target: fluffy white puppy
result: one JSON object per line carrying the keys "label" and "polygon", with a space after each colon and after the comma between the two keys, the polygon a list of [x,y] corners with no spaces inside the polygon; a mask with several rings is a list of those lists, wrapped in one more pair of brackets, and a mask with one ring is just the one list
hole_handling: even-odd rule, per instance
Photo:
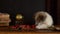
{"label": "fluffy white puppy", "polygon": [[35,21],[36,29],[47,29],[53,25],[53,21],[52,17],[49,13],[42,11],[38,11],[35,15]]}

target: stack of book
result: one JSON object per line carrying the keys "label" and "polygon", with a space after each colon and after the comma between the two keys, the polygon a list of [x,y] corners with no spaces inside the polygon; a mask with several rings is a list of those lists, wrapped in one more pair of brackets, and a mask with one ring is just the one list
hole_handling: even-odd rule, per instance
{"label": "stack of book", "polygon": [[10,15],[5,13],[0,13],[0,26],[9,26],[9,22],[11,21],[9,17],[10,17]]}

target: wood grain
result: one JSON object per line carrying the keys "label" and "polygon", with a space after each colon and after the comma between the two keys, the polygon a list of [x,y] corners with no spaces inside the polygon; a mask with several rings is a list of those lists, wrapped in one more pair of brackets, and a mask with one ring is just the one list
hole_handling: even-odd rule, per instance
{"label": "wood grain", "polygon": [[0,32],[0,34],[60,34],[60,32]]}

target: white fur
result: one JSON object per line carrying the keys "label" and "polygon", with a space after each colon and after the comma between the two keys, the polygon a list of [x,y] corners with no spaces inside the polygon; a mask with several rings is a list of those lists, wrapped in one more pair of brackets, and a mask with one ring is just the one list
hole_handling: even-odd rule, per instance
{"label": "white fur", "polygon": [[[37,12],[37,14],[35,16],[35,24],[39,24],[36,26],[36,29],[47,29],[53,25],[53,21],[52,17],[49,13],[45,12],[41,11],[43,12]],[[45,20],[42,22],[37,23],[36,19],[39,14],[43,14],[47,16]]]}

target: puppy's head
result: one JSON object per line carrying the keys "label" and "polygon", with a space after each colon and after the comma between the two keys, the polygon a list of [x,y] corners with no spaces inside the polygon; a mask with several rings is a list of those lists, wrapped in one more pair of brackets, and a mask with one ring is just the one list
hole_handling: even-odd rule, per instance
{"label": "puppy's head", "polygon": [[43,12],[38,12],[35,16],[35,21],[39,23],[40,22],[45,20],[46,18],[46,14]]}

